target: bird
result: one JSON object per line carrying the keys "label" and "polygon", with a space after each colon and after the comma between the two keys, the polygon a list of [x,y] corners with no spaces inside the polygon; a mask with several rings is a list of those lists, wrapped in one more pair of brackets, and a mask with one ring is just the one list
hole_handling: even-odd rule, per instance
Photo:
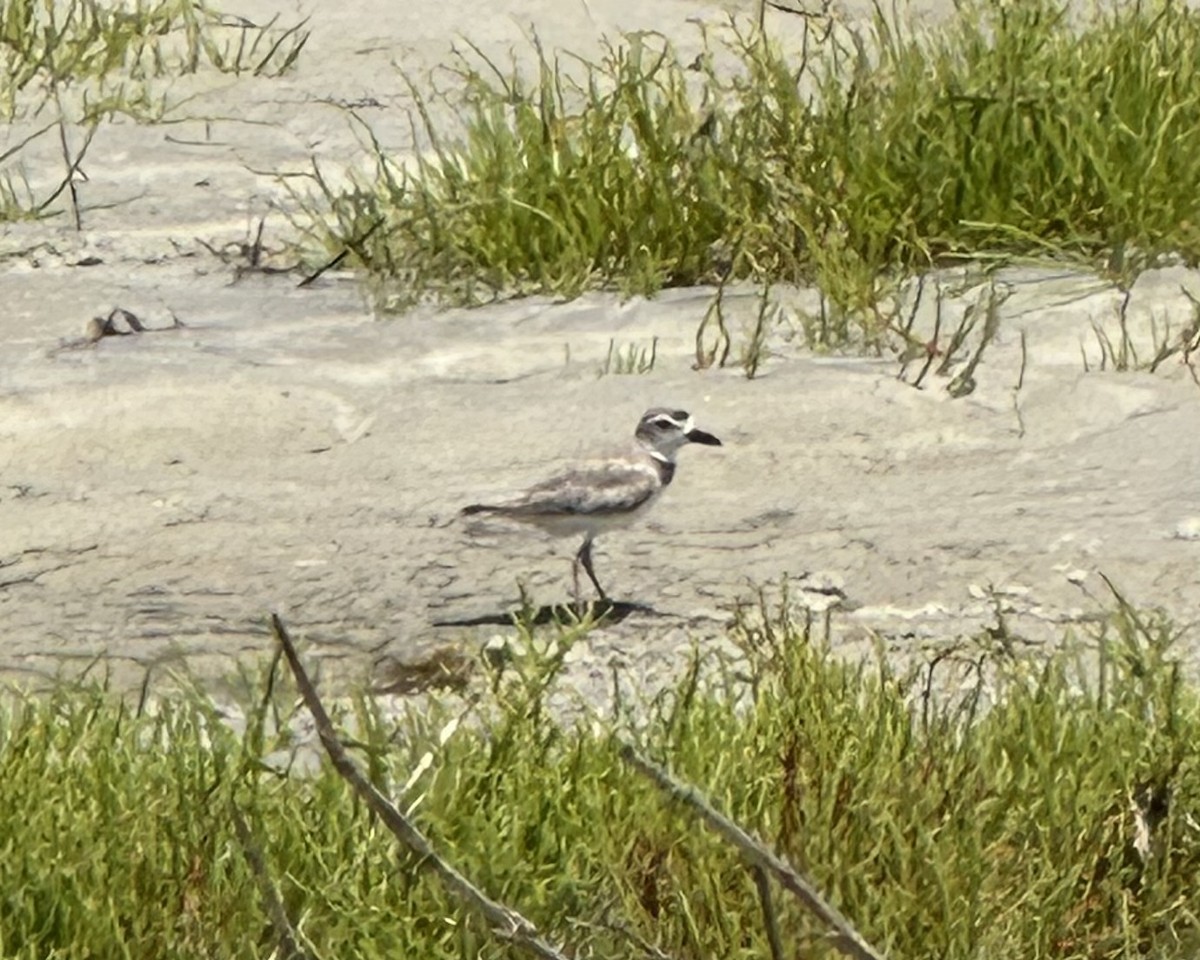
{"label": "bird", "polygon": [[577,604],[580,565],[585,570],[601,601],[612,603],[595,575],[592,559],[592,544],[599,534],[627,526],[649,509],[675,477],[677,452],[689,443],[721,447],[719,438],[696,427],[688,411],[663,407],[648,408],[637,423],[632,444],[619,453],[582,462],[507,499],[492,503],[474,503],[461,509],[461,516],[487,515],[528,524],[556,536],[584,536],[573,561],[573,574]]}

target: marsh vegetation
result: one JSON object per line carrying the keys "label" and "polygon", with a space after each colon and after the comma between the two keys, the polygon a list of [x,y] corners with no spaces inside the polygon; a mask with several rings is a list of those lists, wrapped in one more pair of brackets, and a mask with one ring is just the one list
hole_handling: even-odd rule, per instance
{"label": "marsh vegetation", "polygon": [[[527,918],[572,957],[772,957],[760,886],[739,854],[628,762],[632,751],[673,772],[809,879],[887,957],[1092,958],[1193,956],[1198,945],[1200,838],[1199,700],[1174,651],[1182,633],[1161,614],[1138,611],[1120,600],[1091,635],[1067,634],[1062,647],[1029,655],[999,628],[927,651],[900,669],[882,655],[855,662],[834,655],[838,621],[821,623],[776,594],[740,608],[728,635],[739,655],[727,660],[699,654],[677,684],[642,701],[627,695],[604,712],[562,696],[561,675],[566,650],[583,640],[590,623],[534,628],[518,621],[509,658],[481,660],[469,691],[389,713],[365,696],[333,711],[347,748],[366,778],[418,827],[440,855],[483,891]],[[279,957],[280,934],[260,896],[265,877],[306,956],[514,957],[520,950],[452,897],[423,858],[397,852],[396,841],[328,763],[318,763],[289,676],[271,668],[220,712],[200,694],[131,704],[96,686],[70,688],[8,708],[0,721],[0,820],[6,893],[0,900],[0,954],[21,960],[57,956]],[[787,955],[834,956],[840,944],[796,900],[775,889],[773,924]]]}
{"label": "marsh vegetation", "polygon": [[642,34],[615,40],[595,63],[545,49],[532,38],[533,69],[499,64],[469,50],[454,65],[453,108],[466,114],[459,136],[435,122],[432,95],[413,77],[418,139],[431,147],[414,161],[397,158],[371,140],[372,171],[349,188],[333,186],[315,169],[298,226],[307,243],[326,252],[348,251],[393,307],[427,296],[468,303],[533,291],[570,296],[596,286],[641,293],[733,277],[761,283],[816,284],[829,300],[815,343],[878,342],[892,322],[887,300],[904,278],[949,263],[1001,264],[1046,259],[1086,266],[1122,284],[1166,256],[1194,263],[1200,248],[1196,184],[1200,178],[1200,13],[1179,2],[1098,5],[1082,15],[1057,0],[969,0],[936,27],[912,27],[882,3],[867,27],[849,25],[833,14],[805,17],[801,40],[786,44],[742,21],[701,39],[708,52],[688,62],[666,38]]}

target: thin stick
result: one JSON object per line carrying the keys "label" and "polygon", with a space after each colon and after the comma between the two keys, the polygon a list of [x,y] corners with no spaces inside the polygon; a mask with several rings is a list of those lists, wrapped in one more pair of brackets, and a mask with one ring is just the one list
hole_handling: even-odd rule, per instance
{"label": "thin stick", "polygon": [[[936,305],[933,334],[931,339],[925,344],[925,362],[912,386],[920,388],[922,382],[932,366],[935,359],[938,355],[938,346],[943,314],[943,291],[940,283],[938,283],[936,295]],[[918,302],[923,292],[924,284],[924,277],[922,277],[918,291]],[[911,321],[909,326],[911,330]]]}
{"label": "thin stick", "polygon": [[836,935],[833,940],[835,948],[856,960],[884,960],[883,955],[870,946],[843,915],[823,898],[813,885],[786,863],[711,806],[695,788],[676,780],[664,769],[642,757],[627,743],[620,750],[622,759],[651,780],[674,799],[692,808],[708,826],[739,850],[746,861],[773,874],[783,887],[793,893],[814,915],[834,929]]}
{"label": "thin stick", "polygon": [[264,857],[237,805],[230,802],[230,812],[236,833],[244,855],[258,882],[263,903],[278,938],[283,960],[308,960],[309,954],[300,947],[296,932],[287,914],[281,897],[267,869]]}
{"label": "thin stick", "polygon": [[493,933],[536,956],[553,960],[567,960],[566,956],[541,938],[534,924],[517,912],[491,899],[436,853],[429,841],[412,822],[363,775],[338,739],[329,716],[300,661],[294,645],[278,615],[272,614],[270,621],[272,634],[283,650],[305,703],[315,722],[320,739],[336,770],[355,790],[392,833],[415,854],[421,866],[431,870],[454,897],[483,916],[491,926]]}
{"label": "thin stick", "polygon": [[370,227],[363,232],[359,237],[349,240],[340,253],[320,267],[313,273],[305,278],[298,284],[298,288],[303,288],[312,284],[327,271],[336,267],[342,263],[351,252],[359,252],[355,249],[360,246],[386,221],[381,217],[375,220]]}
{"label": "thin stick", "polygon": [[57,121],[52,121],[40,129],[32,133],[11,147],[0,153],[0,162],[6,161],[17,153],[31,142],[44,134],[56,126]]}
{"label": "thin stick", "polygon": [[767,936],[773,960],[783,960],[784,954],[777,916],[771,895],[769,876],[764,868],[760,865],[755,865],[751,870],[761,903]]}
{"label": "thin stick", "polygon": [[77,161],[72,161],[66,135],[65,121],[60,114],[59,123],[60,144],[64,162],[67,168],[67,173],[65,181],[70,193],[72,212],[76,231],[82,231],[81,215],[79,208],[78,195],[75,183],[75,175],[77,168]]}
{"label": "thin stick", "polygon": [[60,116],[59,125],[60,143],[64,162],[68,168],[65,177],[46,199],[38,205],[37,210],[40,214],[61,195],[65,189],[70,191],[73,219],[77,231],[82,230],[82,223],[75,180],[77,174],[83,175],[80,167],[98,128],[98,124],[94,122],[88,129],[82,145],[75,157],[71,158],[69,147],[66,136],[65,123]]}
{"label": "thin stick", "polygon": [[1019,401],[1020,392],[1023,387],[1027,366],[1027,340],[1026,331],[1022,329],[1020,335],[1021,357],[1021,363],[1018,380],[1013,390],[1013,406],[1018,424],[1018,437],[1023,438],[1026,431],[1025,424]]}

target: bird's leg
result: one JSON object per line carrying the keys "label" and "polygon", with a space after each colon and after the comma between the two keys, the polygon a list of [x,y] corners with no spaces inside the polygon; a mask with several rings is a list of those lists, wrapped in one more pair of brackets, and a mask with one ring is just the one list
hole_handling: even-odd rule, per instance
{"label": "bird's leg", "polygon": [[609,598],[599,583],[594,571],[592,563],[591,550],[593,539],[589,533],[585,539],[577,555],[577,562],[581,564],[596,589],[601,601],[609,604]]}

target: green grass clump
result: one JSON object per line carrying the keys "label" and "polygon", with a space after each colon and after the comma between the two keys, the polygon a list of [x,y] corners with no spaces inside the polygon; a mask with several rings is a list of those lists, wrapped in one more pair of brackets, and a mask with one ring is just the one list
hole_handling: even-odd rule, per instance
{"label": "green grass clump", "polygon": [[[803,871],[890,958],[1191,958],[1200,946],[1200,869],[1199,700],[1171,652],[1179,634],[1165,619],[1120,605],[1094,644],[1071,643],[1035,662],[978,646],[960,652],[973,683],[930,697],[949,661],[898,672],[881,659],[847,664],[808,626],[764,605],[740,613],[730,635],[745,655],[735,670],[697,662],[679,684],[650,704],[564,726],[548,708],[564,653],[578,631],[522,632],[525,645],[456,727],[448,704],[389,722],[364,701],[352,717],[357,755],[370,777],[416,819],[438,849],[487,893],[521,911],[574,956],[645,956],[647,943],[677,958],[769,957],[756,884],[736,855],[619,759],[622,739],[669,767]],[[311,776],[287,772],[288,720],[279,690],[252,709],[247,733],[235,736],[200,700],[163,703],[153,715],[136,712],[99,689],[63,689],[49,699],[25,701],[0,724],[0,956],[268,957],[278,945],[233,826],[232,804],[244,814],[291,919],[316,956],[501,957],[517,953],[453,903],[419,862],[403,854],[327,765]],[[778,889],[774,896],[782,939],[798,956],[834,956],[827,934]]]}
{"label": "green grass clump", "polygon": [[[0,5],[0,115],[11,121],[30,107],[36,111],[50,90],[77,87],[93,96],[84,119],[93,119],[111,108],[137,115],[152,104],[145,81],[183,76],[208,66],[226,73],[276,76],[291,68],[308,38],[301,23],[277,30],[277,18],[261,26],[243,18],[225,16],[209,3],[192,0],[136,0],[130,3],[95,0],[1,0]],[[21,94],[30,93],[30,102],[22,102]]]}
{"label": "green grass clump", "polygon": [[966,0],[936,29],[904,30],[879,6],[868,28],[814,20],[798,51],[755,33],[732,32],[737,69],[721,72],[707,54],[688,64],[661,38],[631,34],[596,64],[549,57],[538,45],[534,76],[471,59],[460,63],[466,133],[451,138],[421,103],[419,123],[431,149],[405,167],[374,143],[375,172],[348,189],[333,186],[316,172],[316,197],[308,199],[308,242],[332,254],[349,249],[398,304],[431,294],[461,302],[536,291],[570,295],[600,285],[639,293],[726,276],[820,285],[841,315],[822,334],[833,344],[855,333],[879,334],[877,304],[891,279],[952,258],[1066,257],[1129,272],[1170,251],[1195,262],[1200,247],[1200,12],[1173,0],[1105,6],[1070,21],[1065,0]]}
{"label": "green grass clump", "polygon": [[[0,153],[0,223],[41,215],[68,189],[77,228],[81,226],[77,198],[71,185],[98,125],[122,115],[140,122],[160,121],[177,106],[169,89],[171,82],[208,68],[232,75],[278,76],[291,69],[309,38],[303,21],[287,26],[280,25],[278,16],[261,25],[241,17],[227,16],[203,0],[0,0],[0,121],[28,123],[23,138]],[[46,198],[34,198],[20,163],[23,150],[33,141],[57,131],[62,147],[65,180]],[[82,129],[82,147],[71,148],[71,129]]]}
{"label": "green grass clump", "polygon": [[653,337],[648,347],[643,347],[631,342],[623,348],[617,347],[615,339],[610,340],[608,351],[599,372],[601,376],[613,374],[620,375],[640,375],[652,372],[656,364],[658,337]]}

